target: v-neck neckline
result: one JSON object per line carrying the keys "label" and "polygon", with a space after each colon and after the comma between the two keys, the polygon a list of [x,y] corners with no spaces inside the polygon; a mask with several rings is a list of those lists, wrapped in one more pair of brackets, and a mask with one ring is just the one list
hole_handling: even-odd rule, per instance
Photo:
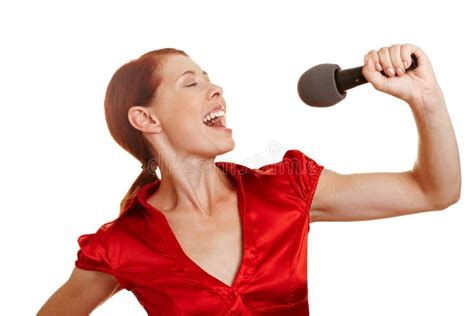
{"label": "v-neck neckline", "polygon": [[236,190],[239,214],[242,236],[242,245],[240,249],[242,254],[241,261],[237,271],[231,284],[231,286],[206,271],[187,255],[184,251],[172,229],[164,213],[147,202],[147,198],[158,189],[160,182],[160,178],[142,188],[137,195],[140,203],[154,215],[156,215],[168,247],[172,255],[175,259],[177,265],[181,267],[183,271],[191,273],[199,279],[193,281],[208,283],[206,284],[211,287],[218,285],[228,290],[235,291],[239,288],[243,287],[246,282],[250,281],[250,278],[254,271],[253,261],[256,254],[253,233],[248,224],[248,219],[246,207],[246,201],[242,183],[241,175],[234,163],[224,162],[215,162],[215,165],[221,169],[225,174],[229,173],[236,186]]}

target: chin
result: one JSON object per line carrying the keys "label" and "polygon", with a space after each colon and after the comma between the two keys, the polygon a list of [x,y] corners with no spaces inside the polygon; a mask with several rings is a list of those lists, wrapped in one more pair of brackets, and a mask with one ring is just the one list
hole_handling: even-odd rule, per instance
{"label": "chin", "polygon": [[229,143],[221,146],[218,147],[222,148],[217,155],[222,155],[226,153],[231,152],[235,147],[235,143],[233,139],[232,139],[228,142]]}
{"label": "chin", "polygon": [[235,143],[233,139],[231,137],[229,140],[220,142],[217,144],[216,142],[212,147],[208,148],[208,153],[213,156],[217,156],[225,154],[232,151],[235,147]]}

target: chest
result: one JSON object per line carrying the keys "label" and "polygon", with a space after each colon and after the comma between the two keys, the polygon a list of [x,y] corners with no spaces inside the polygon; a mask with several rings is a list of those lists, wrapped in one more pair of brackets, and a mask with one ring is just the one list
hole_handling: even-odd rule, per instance
{"label": "chest", "polygon": [[190,260],[190,264],[194,264],[213,277],[230,286],[238,272],[242,260],[243,250],[243,238],[242,229],[237,200],[228,203],[216,212],[215,218],[208,220],[197,219],[192,216],[166,216],[169,225],[182,250]]}

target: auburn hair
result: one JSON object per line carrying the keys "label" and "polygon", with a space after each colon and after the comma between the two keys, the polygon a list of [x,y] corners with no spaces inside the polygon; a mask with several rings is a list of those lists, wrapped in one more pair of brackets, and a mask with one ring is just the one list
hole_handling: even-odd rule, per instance
{"label": "auburn hair", "polygon": [[160,72],[160,68],[165,64],[166,58],[173,54],[183,55],[189,57],[184,51],[172,48],[165,48],[145,53],[137,59],[131,61],[121,66],[113,75],[107,87],[104,104],[106,122],[110,133],[115,141],[124,149],[142,163],[142,170],[127,192],[120,204],[120,210],[119,215],[122,215],[126,207],[137,191],[144,185],[157,179],[156,170],[157,166],[151,145],[144,137],[142,133],[131,125],[128,119],[128,112],[131,107],[136,106],[148,107],[162,80]]}

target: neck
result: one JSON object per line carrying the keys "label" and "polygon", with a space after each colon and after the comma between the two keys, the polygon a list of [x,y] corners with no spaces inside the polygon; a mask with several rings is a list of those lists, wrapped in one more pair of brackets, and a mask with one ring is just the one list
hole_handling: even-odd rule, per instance
{"label": "neck", "polygon": [[194,212],[198,215],[207,217],[211,217],[213,212],[217,205],[228,197],[230,192],[235,191],[234,186],[231,180],[220,168],[215,165],[214,158],[207,159],[191,157],[181,158],[175,157],[172,162],[160,161],[161,180],[158,190],[151,195],[148,199],[152,204],[159,205],[159,209],[164,212],[171,212],[181,210],[186,210],[186,212]]}

